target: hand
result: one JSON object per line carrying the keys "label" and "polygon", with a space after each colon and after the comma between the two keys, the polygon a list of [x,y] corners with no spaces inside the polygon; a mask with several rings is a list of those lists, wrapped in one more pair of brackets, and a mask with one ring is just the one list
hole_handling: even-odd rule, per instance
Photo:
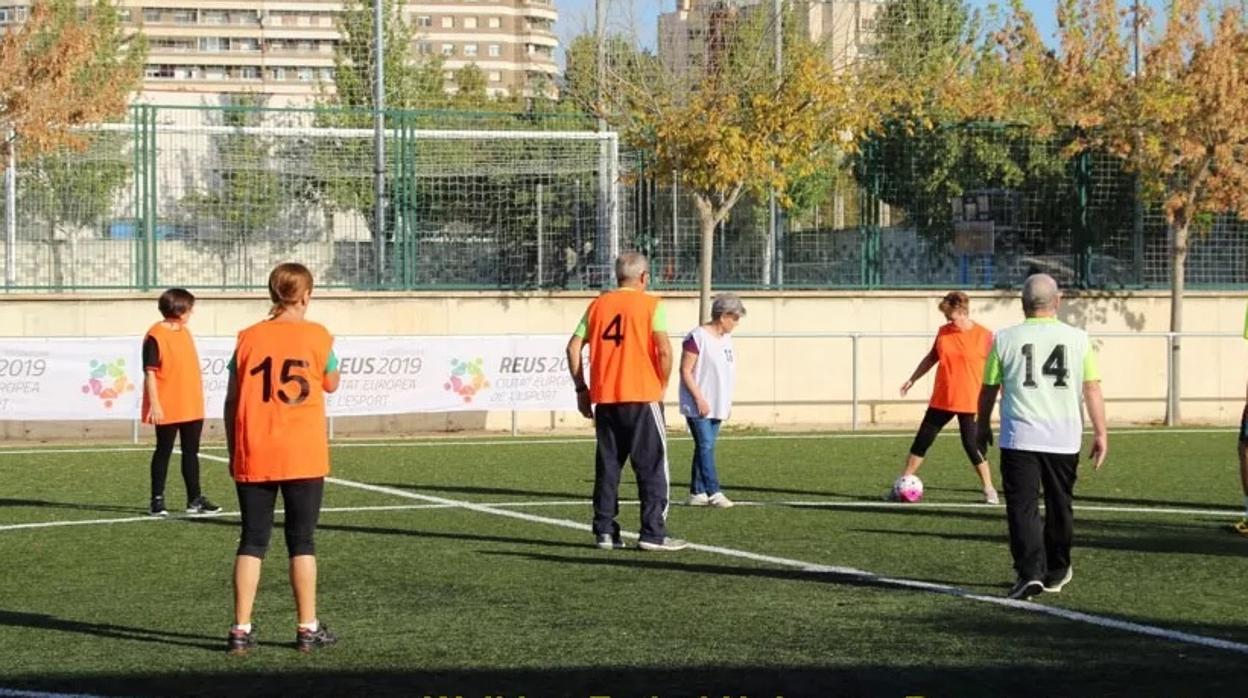
{"label": "hand", "polygon": [[994,441],[993,435],[990,424],[979,424],[977,429],[976,440],[976,448],[980,455],[986,457],[990,447]]}
{"label": "hand", "polygon": [[590,396],[588,390],[582,390],[577,392],[577,402],[578,410],[586,419],[593,419],[593,414],[591,406]]}
{"label": "hand", "polygon": [[149,416],[152,424],[158,425],[164,422],[164,416],[162,407],[158,404],[151,404],[149,412]]}
{"label": "hand", "polygon": [[900,396],[905,397],[910,389],[913,385],[913,381],[907,380],[902,385],[900,389]]}
{"label": "hand", "polygon": [[711,410],[709,403],[703,397],[699,397],[695,399],[698,413],[700,417],[706,417],[710,414]]}
{"label": "hand", "polygon": [[1089,454],[1089,458],[1093,461],[1094,470],[1099,470],[1102,466],[1106,458],[1108,451],[1108,441],[1107,434],[1094,435],[1091,448]]}

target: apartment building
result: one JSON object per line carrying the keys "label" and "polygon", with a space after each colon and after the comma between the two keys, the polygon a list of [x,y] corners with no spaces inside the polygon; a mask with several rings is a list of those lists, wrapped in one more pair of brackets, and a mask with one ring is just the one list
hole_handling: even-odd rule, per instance
{"label": "apartment building", "polygon": [[[674,0],[674,11],[660,14],[658,26],[658,47],[660,57],[669,70],[697,74],[713,61],[737,22],[756,13],[773,11],[773,0]],[[870,52],[875,39],[875,19],[888,0],[785,0],[785,5],[792,9],[792,17],[812,41],[823,43],[830,59],[838,65],[847,66]]]}
{"label": "apartment building", "polygon": [[[322,86],[332,86],[334,46],[339,40],[335,19],[344,6],[342,0],[118,0],[125,23],[146,33],[150,46],[141,98],[154,102],[201,103],[208,96],[243,92],[270,95],[270,104],[297,104],[311,100]],[[500,95],[515,94],[533,95],[535,90],[543,90],[553,97],[558,43],[553,27],[559,16],[552,0],[436,0],[404,3],[403,12],[417,33],[410,52],[414,60],[437,53],[444,59],[448,91],[454,91],[453,72],[466,64],[476,64],[486,74],[489,93]],[[26,20],[30,0],[0,0],[0,27]]]}

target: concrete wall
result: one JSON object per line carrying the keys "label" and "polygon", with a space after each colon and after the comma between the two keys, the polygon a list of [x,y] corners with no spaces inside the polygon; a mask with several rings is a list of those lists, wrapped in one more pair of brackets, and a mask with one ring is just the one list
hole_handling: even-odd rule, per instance
{"label": "concrete wall", "polygon": [[[922,414],[931,384],[931,374],[903,401],[896,391],[928,348],[943,319],[936,309],[939,292],[810,292],[742,294],[749,312],[738,331],[739,385],[733,424],[784,428],[845,427],[851,422],[852,346],[848,338],[758,338],[751,334],[880,332],[921,333],[919,338],[860,339],[858,379],[861,426],[913,426]],[[361,294],[322,292],[315,295],[310,315],[337,334],[432,335],[571,332],[593,293],[526,294],[472,293]],[[1160,422],[1165,416],[1166,342],[1161,338],[1095,336],[1107,332],[1132,333],[1166,331],[1170,306],[1165,293],[1092,292],[1066,300],[1061,318],[1091,331],[1100,350],[1110,420],[1116,424]],[[1183,417],[1189,423],[1235,424],[1244,405],[1248,344],[1241,339],[1248,293],[1191,293],[1185,303],[1185,329],[1190,332],[1230,332],[1235,338],[1185,338],[1182,351]],[[5,296],[0,303],[0,336],[68,336],[141,335],[157,317],[154,295]],[[337,434],[406,433],[470,429],[509,429],[510,413],[461,413],[337,420]],[[256,294],[203,294],[191,325],[200,336],[228,336],[267,313],[267,300]],[[81,438],[129,436],[130,423],[0,424],[0,438]],[[991,328],[1003,328],[1022,319],[1016,294],[972,293],[973,319]],[[521,431],[586,428],[586,422],[576,414],[524,413],[517,416]],[[673,335],[679,336],[696,322],[697,300],[693,293],[666,294]],[[675,401],[675,381],[667,399]],[[680,423],[672,410],[668,422]]]}

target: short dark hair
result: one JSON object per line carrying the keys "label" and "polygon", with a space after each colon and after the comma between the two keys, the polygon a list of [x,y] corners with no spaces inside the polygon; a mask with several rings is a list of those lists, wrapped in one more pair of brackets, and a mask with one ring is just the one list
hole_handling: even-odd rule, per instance
{"label": "short dark hair", "polygon": [[165,291],[158,300],[158,308],[163,317],[167,319],[179,318],[194,307],[195,296],[185,289],[179,288],[172,288]]}

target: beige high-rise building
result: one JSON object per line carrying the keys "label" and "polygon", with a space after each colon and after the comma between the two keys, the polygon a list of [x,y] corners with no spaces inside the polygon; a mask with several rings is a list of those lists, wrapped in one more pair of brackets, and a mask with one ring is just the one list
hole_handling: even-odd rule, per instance
{"label": "beige high-rise building", "polygon": [[[323,85],[333,85],[333,49],[340,37],[334,20],[345,4],[339,0],[119,0],[124,22],[143,31],[151,43],[141,98],[154,102],[199,103],[214,95],[244,92],[271,95],[271,105],[309,102]],[[553,27],[559,16],[552,0],[408,0],[402,10],[417,34],[411,49],[414,61],[424,55],[441,54],[445,64],[448,91],[454,91],[453,72],[466,64],[476,64],[485,74],[490,94],[554,94],[558,42]],[[0,29],[25,20],[31,0],[0,0]]]}
{"label": "beige high-rise building", "polygon": [[[756,13],[773,11],[773,0],[673,0],[673,11],[659,15],[658,40],[659,55],[668,69],[679,73],[685,71],[700,72],[713,60],[716,52],[731,33],[734,24]],[[792,10],[792,16],[810,40],[823,43],[830,59],[840,66],[848,66],[870,51],[875,39],[875,18],[889,0],[784,0],[784,5]]]}

